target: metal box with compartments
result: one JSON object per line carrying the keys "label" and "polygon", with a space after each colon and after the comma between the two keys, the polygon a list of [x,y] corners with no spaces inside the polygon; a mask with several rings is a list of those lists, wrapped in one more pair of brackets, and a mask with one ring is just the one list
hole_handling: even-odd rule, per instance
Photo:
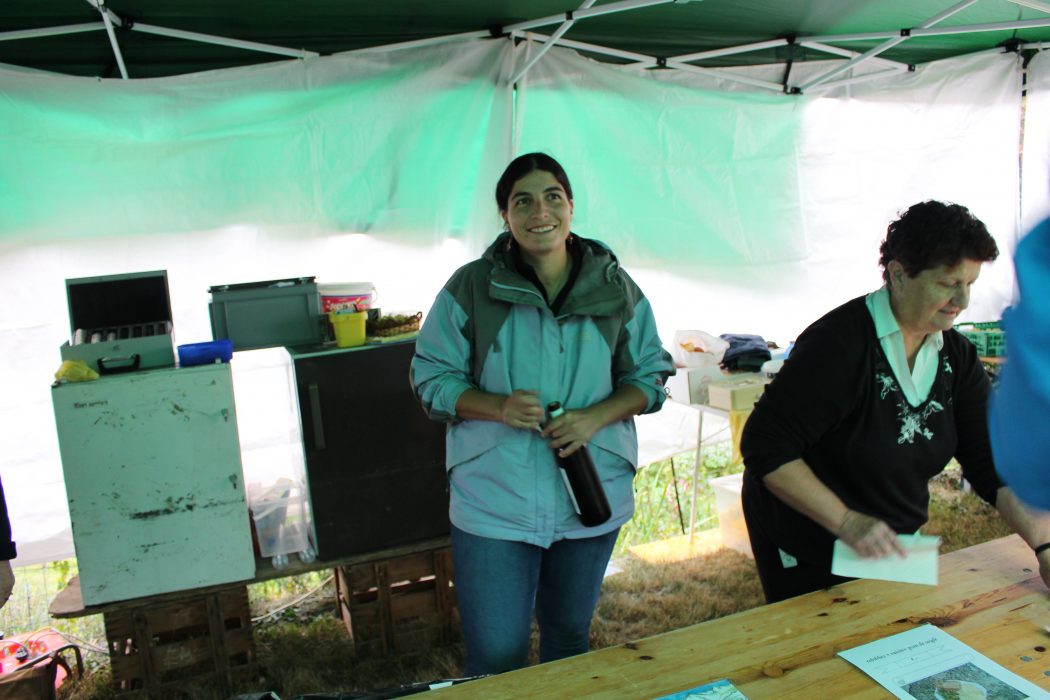
{"label": "metal box with compartments", "polygon": [[71,338],[60,347],[62,360],[81,360],[100,373],[175,366],[175,359],[172,317],[166,270],[66,279]]}

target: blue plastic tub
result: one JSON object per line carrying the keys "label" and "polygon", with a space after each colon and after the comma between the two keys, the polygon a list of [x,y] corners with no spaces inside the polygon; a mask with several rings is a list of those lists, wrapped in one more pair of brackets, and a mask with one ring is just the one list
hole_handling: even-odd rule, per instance
{"label": "blue plastic tub", "polygon": [[198,343],[179,345],[177,349],[178,353],[179,365],[185,367],[222,362],[229,362],[232,356],[233,344],[231,340],[225,339]]}

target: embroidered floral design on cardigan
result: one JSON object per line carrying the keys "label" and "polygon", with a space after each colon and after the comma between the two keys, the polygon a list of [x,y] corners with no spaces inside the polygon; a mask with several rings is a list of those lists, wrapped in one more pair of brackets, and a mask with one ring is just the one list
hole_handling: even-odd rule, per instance
{"label": "embroidered floral design on cardigan", "polygon": [[896,444],[913,443],[916,435],[920,435],[928,440],[934,439],[934,433],[927,427],[926,422],[930,416],[944,410],[943,404],[931,399],[918,408],[912,408],[903,397],[903,394],[893,376],[884,372],[876,372],[876,381],[880,389],[880,399],[885,399],[892,393],[896,402],[897,416],[900,423],[900,432]]}

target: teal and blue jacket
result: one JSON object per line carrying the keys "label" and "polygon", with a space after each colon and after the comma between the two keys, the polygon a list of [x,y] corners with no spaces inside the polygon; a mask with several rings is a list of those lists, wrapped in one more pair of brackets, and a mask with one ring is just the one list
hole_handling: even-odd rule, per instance
{"label": "teal and blue jacket", "polygon": [[607,398],[622,384],[633,384],[649,398],[645,413],[658,411],[665,399],[664,382],[675,371],[670,355],[662,348],[649,302],[603,243],[574,236],[572,245],[581,246],[577,279],[555,315],[542,292],[516,270],[510,248],[512,236],[504,232],[478,260],[457,270],[439,293],[418,335],[410,380],[429,417],[447,423],[446,460],[450,481],[450,519],[455,526],[474,535],[529,543],[546,547],[556,540],[597,536],[615,530],[634,514],[632,483],[638,455],[635,425],[631,418],[603,427],[588,444],[612,509],[612,518],[601,526],[585,528],[576,516],[547,439],[536,432],[511,428],[497,421],[461,420],[454,410],[461,393],[471,388],[500,395],[519,390],[537,390],[542,406],[557,400],[568,410],[584,408]]}

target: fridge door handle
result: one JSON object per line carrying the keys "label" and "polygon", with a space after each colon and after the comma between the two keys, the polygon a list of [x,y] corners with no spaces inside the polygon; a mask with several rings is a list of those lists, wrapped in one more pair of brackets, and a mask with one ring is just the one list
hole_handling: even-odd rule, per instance
{"label": "fridge door handle", "polygon": [[313,434],[315,449],[322,450],[326,448],[323,425],[319,386],[315,383],[311,383],[308,387],[309,398],[313,428]]}

